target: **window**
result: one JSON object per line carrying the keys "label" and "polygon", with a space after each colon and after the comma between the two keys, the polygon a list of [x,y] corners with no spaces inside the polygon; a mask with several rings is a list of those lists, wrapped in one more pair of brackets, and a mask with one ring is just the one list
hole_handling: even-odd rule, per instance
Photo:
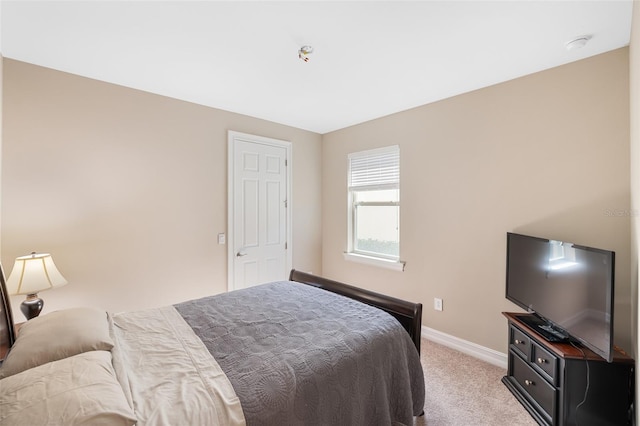
{"label": "window", "polygon": [[400,243],[400,213],[399,146],[390,147],[354,153],[348,156],[349,165],[348,178],[349,231],[347,256],[354,260],[358,260],[402,270],[405,263],[399,261]]}

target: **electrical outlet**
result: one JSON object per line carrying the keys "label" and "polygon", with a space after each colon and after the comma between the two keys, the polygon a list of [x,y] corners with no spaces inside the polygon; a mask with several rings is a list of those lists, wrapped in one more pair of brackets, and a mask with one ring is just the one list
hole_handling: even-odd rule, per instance
{"label": "electrical outlet", "polygon": [[219,233],[218,236],[218,244],[222,245],[226,244],[226,237],[224,233]]}
{"label": "electrical outlet", "polygon": [[443,311],[443,300],[440,298],[434,298],[434,309],[438,311]]}

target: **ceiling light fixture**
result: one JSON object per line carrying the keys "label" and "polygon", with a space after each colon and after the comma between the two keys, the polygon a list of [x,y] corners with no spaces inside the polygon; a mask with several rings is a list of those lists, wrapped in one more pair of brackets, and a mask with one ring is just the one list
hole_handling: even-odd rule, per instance
{"label": "ceiling light fixture", "polygon": [[308,62],[310,58],[309,57],[310,54],[313,53],[313,47],[311,46],[305,45],[300,48],[298,52],[298,57],[305,62]]}
{"label": "ceiling light fixture", "polygon": [[581,48],[585,46],[587,43],[592,37],[591,35],[584,35],[579,37],[578,37],[566,43],[565,46],[568,51],[576,50]]}

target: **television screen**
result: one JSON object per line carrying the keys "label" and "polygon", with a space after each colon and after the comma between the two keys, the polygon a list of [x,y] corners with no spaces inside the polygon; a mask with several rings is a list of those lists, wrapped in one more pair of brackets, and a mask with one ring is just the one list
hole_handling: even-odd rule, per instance
{"label": "television screen", "polygon": [[612,362],[613,332],[614,269],[615,252],[582,246],[566,242],[551,240],[512,233],[507,233],[507,261],[506,298],[530,312],[540,317],[555,329],[559,328],[578,341],[608,361]]}

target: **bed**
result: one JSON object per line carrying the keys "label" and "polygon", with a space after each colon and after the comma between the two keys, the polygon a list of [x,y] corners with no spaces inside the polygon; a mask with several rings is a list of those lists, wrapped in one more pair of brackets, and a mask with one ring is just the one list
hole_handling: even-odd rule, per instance
{"label": "bed", "polygon": [[176,425],[412,425],[414,416],[421,415],[425,399],[424,379],[419,357],[422,304],[408,302],[295,270],[291,271],[289,280],[270,283],[164,307],[124,313],[109,313],[93,308],[78,308],[52,312],[24,323],[16,337],[13,333],[11,308],[1,272],[0,358],[5,358],[0,370],[0,425],[41,424]]}

